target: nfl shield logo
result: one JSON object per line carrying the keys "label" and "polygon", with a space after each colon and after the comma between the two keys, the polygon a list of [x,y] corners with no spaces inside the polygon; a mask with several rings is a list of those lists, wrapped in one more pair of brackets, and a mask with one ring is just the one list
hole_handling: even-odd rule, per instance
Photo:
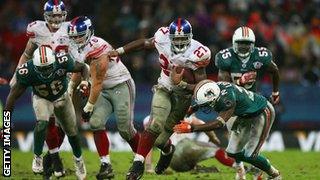
{"label": "nfl shield logo", "polygon": [[263,63],[259,62],[254,62],[253,64],[255,69],[260,69],[262,67]]}

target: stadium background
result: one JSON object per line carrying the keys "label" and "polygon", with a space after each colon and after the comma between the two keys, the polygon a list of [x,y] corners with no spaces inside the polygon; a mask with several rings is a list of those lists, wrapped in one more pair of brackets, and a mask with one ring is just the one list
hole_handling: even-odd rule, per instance
{"label": "stadium background", "polygon": [[[288,133],[288,140],[296,131],[314,131],[319,143],[320,152],[320,23],[320,0],[307,1],[297,0],[293,1],[283,0],[241,0],[219,1],[199,0],[195,1],[181,0],[172,1],[168,0],[157,1],[153,0],[125,0],[121,1],[93,0],[64,0],[68,13],[67,20],[79,15],[86,15],[94,21],[95,34],[105,39],[116,48],[134,39],[152,37],[158,27],[166,26],[174,19],[179,16],[188,19],[193,26],[194,39],[198,40],[210,48],[213,55],[222,49],[230,46],[233,32],[238,26],[246,25],[254,30],[256,37],[256,46],[265,46],[273,52],[274,60],[279,67],[281,74],[281,104],[276,107],[278,116],[276,123],[273,129]],[[1,0],[0,5],[0,77],[10,80],[27,41],[25,33],[27,24],[35,20],[43,20],[43,13],[42,8],[45,1],[31,0]],[[160,71],[156,51],[143,51],[123,56],[122,60],[130,71],[137,85],[137,98],[135,108],[135,124],[139,130],[141,127],[143,118],[149,114],[152,93],[151,88],[156,82]],[[30,92],[26,92],[17,103],[13,118],[13,130],[23,132],[32,131],[35,122],[31,104]],[[260,83],[261,93],[267,97],[271,92],[270,79],[266,76]],[[3,105],[9,91],[9,85],[1,85],[0,90],[0,98]],[[211,63],[207,69],[208,74],[214,79],[217,75],[217,68]],[[114,118],[107,123],[107,129],[115,130]],[[209,119],[213,116],[200,114],[204,119]]]}

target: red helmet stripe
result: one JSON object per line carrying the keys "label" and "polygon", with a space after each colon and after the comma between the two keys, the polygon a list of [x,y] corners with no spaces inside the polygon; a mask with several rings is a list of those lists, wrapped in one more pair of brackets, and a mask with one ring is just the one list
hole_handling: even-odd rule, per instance
{"label": "red helmet stripe", "polygon": [[178,25],[178,32],[182,31],[181,30],[181,18],[178,18],[178,23],[177,21]]}
{"label": "red helmet stripe", "polygon": [[75,24],[79,18],[79,16],[75,18],[71,21],[72,26],[73,25],[75,25]]}
{"label": "red helmet stripe", "polygon": [[55,6],[59,5],[59,0],[54,0],[54,4]]}
{"label": "red helmet stripe", "polygon": [[44,46],[41,46],[39,50],[40,54],[41,62],[43,64],[47,62],[47,59],[46,50]]}

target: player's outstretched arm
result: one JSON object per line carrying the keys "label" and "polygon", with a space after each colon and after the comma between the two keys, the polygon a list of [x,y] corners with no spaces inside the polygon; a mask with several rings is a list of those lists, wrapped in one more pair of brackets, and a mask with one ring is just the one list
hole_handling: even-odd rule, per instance
{"label": "player's outstretched arm", "polygon": [[225,126],[225,122],[227,122],[232,116],[234,112],[235,106],[235,105],[233,106],[227,110],[219,113],[219,114],[215,121],[210,122],[205,124],[197,125],[192,125],[191,123],[184,121],[183,121],[179,124],[175,125],[173,129],[175,133],[182,133],[197,132],[210,131]]}
{"label": "player's outstretched arm", "polygon": [[274,62],[275,61],[271,61],[270,65],[269,65],[267,70],[270,74],[272,77],[272,89],[273,89],[271,97],[273,102],[271,103],[275,104],[278,104],[280,100],[279,86],[280,82],[280,77],[279,70],[277,66]]}
{"label": "player's outstretched arm", "polygon": [[28,41],[24,51],[20,58],[18,63],[18,67],[23,64],[28,60],[31,59],[34,52],[37,48],[38,46],[35,44],[29,39],[29,41]]}
{"label": "player's outstretched arm", "polygon": [[112,57],[121,55],[127,53],[128,53],[139,50],[144,49],[154,49],[155,47],[154,42],[154,38],[150,38],[148,39],[139,39],[131,42],[123,46],[116,49],[108,52],[108,56]]}
{"label": "player's outstretched arm", "polygon": [[[211,142],[217,145],[220,145],[220,141],[218,137],[216,135],[214,131],[213,130],[211,131],[206,131],[205,133],[208,137],[210,142]],[[194,116],[193,115],[191,122],[192,125],[198,125],[205,124],[205,122],[198,118]]]}
{"label": "player's outstretched arm", "polygon": [[19,83],[15,83],[11,88],[8,96],[6,101],[5,108],[3,109],[13,111],[14,107],[14,105],[16,101],[25,91],[27,87],[22,85]]}

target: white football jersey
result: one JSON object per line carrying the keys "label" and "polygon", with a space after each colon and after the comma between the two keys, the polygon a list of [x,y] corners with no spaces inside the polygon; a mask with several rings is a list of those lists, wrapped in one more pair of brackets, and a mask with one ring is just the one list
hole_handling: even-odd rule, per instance
{"label": "white football jersey", "polygon": [[[84,48],[78,49],[79,48],[72,45],[71,45],[69,49],[70,55],[78,62],[90,64],[90,60],[99,58],[101,55],[106,54],[114,48],[107,42],[101,38],[94,36],[92,36],[89,41],[89,42]],[[131,79],[131,76],[125,65],[122,63],[119,57],[114,57],[116,58],[112,58],[109,62],[108,67],[103,84],[103,88],[111,88],[117,85],[130,79]]]}
{"label": "white football jersey", "polygon": [[170,77],[170,73],[174,66],[178,66],[188,68],[194,70],[200,67],[204,67],[208,65],[211,57],[211,53],[210,49],[199,42],[193,39],[191,40],[191,44],[185,52],[176,54],[171,50],[171,43],[169,37],[169,31],[168,27],[160,27],[154,36],[154,43],[157,50],[159,54],[159,60],[161,68],[161,73],[158,82],[161,86],[162,85],[172,91],[173,85],[172,81]]}
{"label": "white football jersey", "polygon": [[47,26],[45,21],[35,21],[27,25],[27,35],[31,41],[37,45],[38,46],[47,46],[51,47],[54,52],[58,52],[62,50],[65,51],[69,50],[68,49],[69,43],[69,38],[67,32],[68,22],[63,22],[60,28],[55,32],[50,32],[50,31]]}

